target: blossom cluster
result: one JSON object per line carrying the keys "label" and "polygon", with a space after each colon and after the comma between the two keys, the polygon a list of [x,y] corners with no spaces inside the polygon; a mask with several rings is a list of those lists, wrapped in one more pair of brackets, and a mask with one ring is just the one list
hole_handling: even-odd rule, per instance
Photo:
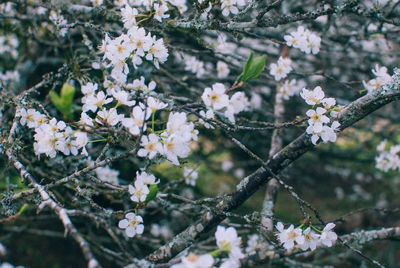
{"label": "blossom cluster", "polygon": [[143,63],[143,58],[154,63],[157,69],[160,63],[164,63],[167,59],[168,55],[168,51],[164,44],[163,39],[158,39],[150,33],[147,33],[145,29],[137,26],[136,16],[138,15],[138,10],[127,4],[121,9],[122,20],[127,33],[119,36],[113,39],[111,39],[107,34],[100,47],[100,50],[104,55],[103,59],[107,59],[110,63],[106,67],[112,67],[111,76],[113,78],[120,83],[125,83],[129,72],[127,60],[130,60],[134,68]]}
{"label": "blossom cluster", "polygon": [[388,148],[387,141],[388,140],[384,140],[377,146],[377,150],[381,153],[375,158],[376,162],[376,168],[380,169],[386,172],[390,170],[400,170],[400,158],[398,153],[400,152],[400,145],[395,145]]}
{"label": "blossom cluster", "polygon": [[197,141],[198,137],[198,131],[194,127],[194,122],[187,122],[187,115],[183,112],[171,112],[168,119],[166,130],[160,134],[163,144],[163,149],[162,153],[171,163],[175,165],[179,165],[178,157],[183,158],[187,157],[190,151],[190,145],[192,141]]}
{"label": "blossom cluster", "polygon": [[325,246],[330,247],[334,245],[337,239],[336,233],[332,230],[336,225],[332,223],[327,224],[322,231],[317,230],[317,232],[313,231],[314,227],[301,228],[299,227],[295,228],[291,224],[286,230],[281,222],[278,222],[276,226],[278,231],[277,236],[279,240],[283,245],[286,250],[291,250],[297,247],[304,251],[309,249],[312,251],[318,247]]}
{"label": "blossom cluster", "polygon": [[6,36],[0,36],[0,54],[8,54],[12,56],[10,57],[17,58],[18,56],[18,50],[17,50],[19,43],[18,39],[14,36],[10,35]]}
{"label": "blossom cluster", "polygon": [[166,129],[160,134],[151,133],[148,135],[143,135],[141,139],[141,148],[138,152],[139,157],[147,157],[150,159],[154,158],[158,154],[159,154],[167,158],[168,161],[175,165],[179,165],[179,158],[183,158],[187,157],[190,151],[190,143],[197,140],[198,132],[194,127],[194,122],[187,122],[187,115],[183,112],[172,112],[169,116]]}
{"label": "blossom cluster", "polygon": [[214,111],[223,112],[226,117],[233,123],[235,123],[235,115],[247,109],[250,104],[248,99],[243,92],[235,92],[230,98],[226,92],[227,91],[225,87],[222,83],[214,83],[211,89],[206,87],[201,97],[208,110],[205,114],[208,120],[214,117]]}
{"label": "blossom cluster", "polygon": [[340,124],[338,121],[333,121],[329,127],[328,123],[332,120],[326,115],[329,113],[331,117],[337,117],[338,113],[334,109],[337,101],[333,98],[325,98],[325,95],[321,87],[318,86],[313,89],[315,90],[310,90],[303,88],[300,94],[302,98],[306,101],[306,103],[313,106],[313,108],[317,105],[323,105],[315,108],[316,109],[310,109],[305,113],[309,117],[308,122],[309,125],[306,130],[307,134],[311,134],[311,141],[315,146],[320,137],[324,143],[336,141],[336,132],[338,132]]}
{"label": "blossom cluster", "polygon": [[[215,255],[222,253],[228,254],[228,258],[224,258],[221,265],[218,267],[223,268],[235,268],[240,267],[240,259],[244,257],[244,255],[240,246],[241,244],[241,237],[238,236],[236,229],[232,227],[226,228],[218,226],[215,234],[216,242],[218,249],[211,253]],[[170,266],[173,268],[185,268],[189,267],[208,268],[213,267],[214,262],[213,255],[209,254],[197,255],[193,253],[189,253],[188,256],[182,258],[181,263]]]}
{"label": "blossom cluster", "polygon": [[[133,106],[136,102],[130,99],[133,95],[122,89],[118,86],[106,80],[103,85],[107,88],[106,92],[100,90],[98,84],[90,82],[81,86],[81,90],[84,95],[81,100],[82,104],[81,123],[85,125],[85,126],[94,127],[95,123],[99,125],[116,126],[119,122],[123,123],[130,119],[125,118],[123,114],[118,114],[116,107],[121,105],[125,105],[129,107]],[[116,105],[112,108],[107,109],[104,105],[111,104],[116,101],[117,101]],[[92,112],[94,119],[87,113]],[[134,135],[140,134],[138,130],[137,133],[131,133]],[[139,106],[144,106],[140,102]]]}
{"label": "blossom cluster", "polygon": [[129,69],[128,64],[125,62],[129,59],[131,60],[132,64],[135,68],[143,62],[142,58],[145,57],[146,60],[153,61],[154,65],[159,69],[159,63],[162,63],[166,61],[169,53],[164,45],[163,39],[157,39],[149,33],[148,34],[144,28],[133,26],[128,29],[127,34],[123,34],[113,40],[107,36],[103,42],[100,49],[104,54],[104,59],[110,60],[108,67],[112,66],[111,77],[120,83],[125,83]]}
{"label": "blossom cluster", "polygon": [[285,35],[284,38],[288,46],[291,46],[299,49],[303,52],[307,54],[316,54],[320,51],[321,39],[319,36],[312,32],[306,29],[302,26],[299,26],[295,32],[291,32],[289,35]]}
{"label": "blossom cluster", "polygon": [[276,81],[279,81],[287,76],[290,71],[292,71],[292,62],[290,58],[284,57],[280,57],[277,63],[272,63],[270,66],[270,74],[273,75]]}
{"label": "blossom cluster", "polygon": [[[122,89],[109,81],[105,81],[104,84],[107,88],[106,92],[98,90],[98,84],[90,83],[82,86],[82,93],[85,94],[82,99],[83,107],[83,111],[81,115],[81,122],[87,126],[94,127],[94,123],[107,126],[117,126],[119,123],[128,130],[129,133],[135,136],[142,134],[140,142],[141,147],[138,151],[138,156],[152,159],[159,154],[166,157],[172,164],[179,165],[179,158],[187,157],[190,151],[190,146],[191,142],[197,140],[198,131],[194,127],[194,122],[187,122],[187,115],[183,112],[171,112],[166,125],[166,129],[156,132],[153,125],[154,121],[154,116],[157,111],[166,108],[167,104],[152,96],[147,96],[146,104],[139,102],[135,107],[136,101],[131,100],[132,93]],[[135,89],[139,89],[145,92],[152,91],[155,87],[155,83],[153,82],[146,86],[143,78],[134,80],[134,82],[125,87]],[[117,107],[122,105],[133,107],[130,116],[127,117],[123,114],[118,114]],[[147,120],[152,119],[152,127],[147,136],[144,132],[148,129]],[[107,109],[104,105],[116,103],[114,107]],[[94,119],[87,114],[87,112],[95,113]]]}
{"label": "blossom cluster", "polygon": [[[130,184],[128,187],[129,192],[131,195],[130,199],[134,202],[139,203],[145,202],[147,196],[150,192],[149,187],[152,185],[158,184],[159,180],[156,179],[154,175],[148,173],[144,172],[137,172],[136,179],[134,183],[134,186]],[[144,230],[143,219],[142,217],[131,212],[125,215],[125,219],[120,220],[118,225],[120,229],[125,229],[126,236],[131,237],[142,234]]]}
{"label": "blossom cluster", "polygon": [[88,142],[87,132],[77,131],[66,125],[64,121],[59,121],[55,118],[49,119],[44,115],[34,109],[27,109],[23,108],[18,111],[17,115],[20,117],[20,124],[24,126],[25,125],[29,128],[33,128],[35,132],[34,136],[35,142],[33,146],[36,155],[44,154],[51,158],[55,157],[58,151],[62,152],[65,155],[77,155],[81,149],[81,154],[87,155],[86,146]]}
{"label": "blossom cluster", "polygon": [[368,93],[369,93],[386,84],[393,82],[393,79],[388,72],[388,70],[385,66],[381,67],[377,64],[376,63],[375,68],[370,71],[377,77],[368,81],[362,81],[363,85],[368,91]]}

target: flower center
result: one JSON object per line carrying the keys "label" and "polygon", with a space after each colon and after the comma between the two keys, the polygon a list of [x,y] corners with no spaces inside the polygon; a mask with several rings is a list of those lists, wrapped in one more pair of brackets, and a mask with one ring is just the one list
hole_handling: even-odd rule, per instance
{"label": "flower center", "polygon": [[129,225],[135,227],[136,227],[137,223],[136,219],[132,219],[130,220],[129,221]]}
{"label": "flower center", "polygon": [[198,260],[198,256],[194,254],[190,253],[187,258],[187,260],[189,260],[191,262],[196,262]]}
{"label": "flower center", "polygon": [[155,145],[153,143],[149,143],[147,146],[147,148],[149,151],[153,151],[155,149]]}
{"label": "flower center", "polygon": [[38,124],[41,125],[45,123],[45,118],[41,118],[38,120]]}
{"label": "flower center", "polygon": [[320,119],[320,115],[316,114],[314,114],[312,118],[314,122],[318,121]]}
{"label": "flower center", "polygon": [[213,93],[211,96],[211,101],[214,102],[218,101],[219,98],[217,94]]}
{"label": "flower center", "polygon": [[96,106],[101,107],[102,107],[103,103],[104,105],[104,100],[100,100],[96,103]]}
{"label": "flower center", "polygon": [[168,142],[170,143],[167,143],[167,149],[169,150],[173,150],[174,148],[174,144],[172,142]]}
{"label": "flower center", "polygon": [[297,235],[294,231],[290,231],[292,232],[289,232],[288,237],[290,239],[294,239],[298,236]]}

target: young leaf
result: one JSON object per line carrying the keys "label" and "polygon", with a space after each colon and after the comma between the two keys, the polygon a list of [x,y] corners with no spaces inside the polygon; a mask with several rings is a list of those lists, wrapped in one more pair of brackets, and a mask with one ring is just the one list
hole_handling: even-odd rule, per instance
{"label": "young leaf", "polygon": [[72,104],[75,92],[75,87],[74,87],[67,83],[64,83],[61,89],[61,98],[62,98],[64,102],[70,106]]}
{"label": "young leaf", "polygon": [[238,82],[246,82],[252,79],[257,78],[264,69],[265,67],[266,55],[261,56],[254,58],[254,54],[252,51],[245,65],[243,71],[239,77],[237,79]]}
{"label": "young leaf", "polygon": [[54,91],[50,91],[50,98],[52,102],[59,111],[66,117],[72,120],[74,108],[73,105],[73,100],[75,92],[75,88],[67,83],[64,83],[62,87],[59,95]]}
{"label": "young leaf", "polygon": [[[243,70],[242,74],[239,76],[242,77],[246,74],[247,74],[251,64],[252,60],[253,60],[254,52],[252,51],[249,57],[249,58],[246,63]],[[238,80],[239,82],[244,80]]]}
{"label": "young leaf", "polygon": [[145,203],[147,203],[154,199],[155,199],[155,196],[156,198],[158,192],[158,188],[157,184],[153,184],[149,186],[149,192],[146,198]]}
{"label": "young leaf", "polygon": [[19,215],[23,214],[29,207],[29,206],[26,202],[20,209],[18,212]]}

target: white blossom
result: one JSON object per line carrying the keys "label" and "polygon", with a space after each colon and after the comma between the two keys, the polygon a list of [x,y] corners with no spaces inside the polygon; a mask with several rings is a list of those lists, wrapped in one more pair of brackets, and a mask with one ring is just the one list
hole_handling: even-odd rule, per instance
{"label": "white blossom", "polygon": [[156,177],[152,174],[146,173],[148,172],[141,171],[143,172],[137,172],[136,177],[136,182],[138,182],[140,184],[149,185],[158,184],[160,181],[156,179]]}
{"label": "white blossom", "polygon": [[371,69],[372,73],[377,77],[368,81],[368,82],[363,80],[362,82],[364,87],[368,90],[368,94],[369,93],[373,91],[382,86],[392,82],[394,80],[393,79],[388,72],[388,69],[385,67],[380,67],[377,63],[372,71]]}
{"label": "white blossom", "polygon": [[97,167],[95,170],[96,174],[98,178],[99,179],[105,182],[107,182],[113,184],[118,185],[118,179],[119,171],[117,170],[112,169],[107,166],[103,167]]}
{"label": "white blossom", "polygon": [[124,26],[126,29],[130,29],[131,28],[137,24],[136,19],[136,15],[137,17],[138,13],[137,9],[133,8],[132,9],[129,5],[125,5],[125,7],[121,9],[122,21],[124,22]]}
{"label": "white blossom", "polygon": [[286,229],[284,229],[283,223],[279,222],[278,222],[276,226],[279,232],[277,235],[280,242],[283,243],[283,247],[288,250],[290,250],[294,248],[295,244],[295,242],[300,245],[304,243],[304,236],[302,235],[302,231],[300,228],[296,228],[295,229],[293,225],[291,225]]}
{"label": "white blossom", "polygon": [[157,21],[162,22],[163,19],[168,18],[169,18],[169,14],[165,14],[167,11],[168,13],[168,8],[166,4],[164,3],[160,5],[160,4],[155,3],[153,7],[154,7],[154,19],[159,20]]}
{"label": "white blossom", "polygon": [[195,74],[197,78],[201,78],[205,73],[204,64],[203,62],[196,59],[195,57],[191,56],[186,56],[184,57],[185,63],[185,70],[190,71]]}
{"label": "white blossom", "polygon": [[320,236],[320,240],[321,244],[325,245],[325,246],[329,247],[333,246],[337,239],[337,237],[336,233],[331,230],[335,227],[335,224],[333,223],[328,223],[324,228]]}
{"label": "white blossom", "polygon": [[39,126],[39,124],[38,119],[42,117],[41,114],[34,109],[29,109],[27,110],[23,108],[18,111],[17,116],[20,116],[20,124],[23,126],[27,125],[28,128],[35,128]]}
{"label": "white blossom", "polygon": [[153,113],[159,110],[166,108],[169,105],[165,103],[164,103],[158,99],[153,97],[149,97],[147,100],[147,106]]}
{"label": "white blossom", "polygon": [[299,245],[302,250],[304,251],[308,249],[309,249],[312,251],[316,249],[318,242],[320,238],[320,235],[316,233],[309,227],[303,231],[304,243],[303,243]]}
{"label": "white blossom", "polygon": [[113,98],[107,98],[104,92],[102,91],[101,91],[96,94],[88,95],[82,98],[83,108],[82,106],[82,111],[85,112],[89,111],[96,112],[98,108],[102,108],[103,106],[104,105],[109,103],[113,101]]}
{"label": "white blossom", "polygon": [[270,74],[273,75],[276,81],[279,81],[287,76],[287,75],[292,69],[291,65],[292,63],[291,59],[289,58],[280,57],[277,63],[272,63],[270,66]]}
{"label": "white blossom", "polygon": [[224,85],[220,83],[216,83],[212,86],[212,90],[211,88],[205,88],[205,89],[202,95],[202,99],[205,105],[215,110],[218,110],[223,108],[229,105],[229,96],[225,93],[226,89]]}
{"label": "white blossom", "polygon": [[377,147],[377,151],[381,153],[375,158],[376,164],[376,168],[380,169],[386,172],[390,170],[400,170],[400,157],[398,154],[400,151],[400,145],[388,146],[386,140],[383,140]]}
{"label": "white blossom", "polygon": [[190,168],[188,167],[184,167],[184,173],[185,183],[192,186],[195,186],[197,178],[198,178],[198,171],[195,169]]}
{"label": "white blossom", "polygon": [[118,102],[118,104],[126,105],[126,106],[130,107],[134,105],[135,105],[136,102],[133,100],[129,100],[130,96],[130,95],[127,91],[121,90],[116,90],[114,89],[110,91],[113,96]]}
{"label": "white blossom", "polygon": [[97,115],[96,122],[98,122],[100,124],[104,124],[108,126],[114,126],[120,122],[124,115],[121,114],[121,115],[116,112],[118,111],[114,108],[112,108],[108,110],[106,109],[104,109],[98,112]]}
{"label": "white blossom", "polygon": [[256,253],[259,250],[264,250],[270,247],[269,246],[267,243],[263,242],[261,237],[257,234],[253,234],[248,237],[247,246],[245,249],[246,252],[250,254]]}
{"label": "white blossom", "polygon": [[103,4],[103,0],[91,0],[91,1],[94,6],[101,5]]}
{"label": "white blossom", "polygon": [[299,89],[300,89],[296,79],[291,79],[293,80],[285,80],[282,85],[279,86],[278,89],[277,95],[285,100],[288,100],[289,98],[297,93],[298,93]]}
{"label": "white blossom", "polygon": [[221,79],[221,78],[225,78],[229,76],[230,70],[228,66],[225,62],[221,61],[218,61],[217,64],[217,77]]}
{"label": "white blossom", "polygon": [[308,121],[309,124],[312,129],[308,130],[311,131],[314,133],[320,133],[322,130],[323,124],[325,124],[329,122],[331,120],[324,114],[326,113],[326,109],[319,107],[317,107],[315,111],[311,109],[306,112],[306,115],[311,118]]}
{"label": "white blossom", "polygon": [[87,113],[83,112],[82,111],[81,116],[80,122],[83,124],[93,127],[94,125],[93,121],[94,121]]}
{"label": "white blossom", "polygon": [[141,157],[149,157],[147,158],[152,159],[159,153],[163,154],[163,149],[162,145],[158,136],[152,133],[147,136],[145,135],[142,136],[140,144],[142,148],[139,149],[137,154]]}
{"label": "white blossom", "polygon": [[135,106],[132,110],[131,116],[126,118],[121,119],[122,125],[127,128],[132,135],[138,135],[140,134],[140,130],[142,127],[144,132],[146,130],[146,126],[145,121],[146,120],[151,116],[151,112],[147,111],[143,109],[138,105],[139,106]]}
{"label": "white blossom", "polygon": [[130,199],[134,202],[144,202],[149,192],[149,188],[143,182],[139,180],[136,180],[134,184],[134,186],[130,184],[128,187],[129,192],[131,195]]}
{"label": "white blossom", "polygon": [[125,219],[119,221],[118,227],[125,230],[126,235],[131,238],[137,235],[139,235],[143,233],[144,229],[143,220],[141,216],[138,216],[134,213],[128,213],[125,215]]}
{"label": "white blossom", "polygon": [[188,255],[182,258],[180,263],[172,265],[171,268],[209,268],[213,267],[214,262],[214,258],[209,254],[197,255],[193,253],[189,253]]}
{"label": "white blossom", "polygon": [[306,101],[307,104],[312,105],[320,104],[323,99],[324,99],[325,95],[321,87],[320,86],[316,86],[312,91],[305,88],[303,88],[300,94],[302,98]]}
{"label": "white blossom", "polygon": [[237,235],[237,233],[236,229],[232,227],[226,228],[219,226],[218,225],[215,235],[217,246],[221,249],[225,250],[229,255],[230,259],[235,259],[237,260],[243,257],[244,255],[241,250],[240,246],[241,242],[241,238]]}

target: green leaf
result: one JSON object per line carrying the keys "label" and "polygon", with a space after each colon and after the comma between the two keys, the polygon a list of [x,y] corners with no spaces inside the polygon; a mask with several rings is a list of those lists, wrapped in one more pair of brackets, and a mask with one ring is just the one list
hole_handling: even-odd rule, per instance
{"label": "green leaf", "polygon": [[158,192],[158,188],[157,184],[153,184],[149,186],[149,193],[146,198],[145,203],[147,203],[151,201],[156,198]]}
{"label": "green leaf", "polygon": [[62,88],[61,91],[61,98],[70,105],[71,105],[74,97],[75,91],[75,87],[74,87],[67,83],[64,83]]}
{"label": "green leaf", "polygon": [[64,83],[62,87],[59,95],[54,91],[50,91],[50,98],[52,102],[55,106],[63,115],[69,119],[72,119],[74,110],[73,101],[74,96],[75,92],[75,88],[67,83]]}
{"label": "green leaf", "polygon": [[243,71],[237,79],[237,82],[246,82],[252,79],[257,78],[264,69],[266,60],[266,55],[261,56],[254,58],[254,52],[251,52],[250,56],[245,65]]}
{"label": "green leaf", "polygon": [[20,209],[18,213],[19,215],[23,214],[28,208],[29,206],[26,202]]}
{"label": "green leaf", "polygon": [[242,73],[239,77],[242,77],[238,79],[239,83],[241,81],[243,81],[242,78],[244,75],[248,73],[252,60],[253,60],[254,52],[252,51],[250,55],[248,60],[247,61],[245,65]]}

